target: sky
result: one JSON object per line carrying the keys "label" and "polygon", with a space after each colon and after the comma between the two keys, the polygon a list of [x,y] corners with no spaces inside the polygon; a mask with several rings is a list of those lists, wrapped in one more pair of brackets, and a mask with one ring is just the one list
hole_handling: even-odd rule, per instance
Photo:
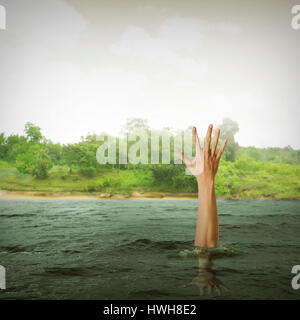
{"label": "sky", "polygon": [[146,118],[152,128],[170,127],[175,131],[196,125],[200,135],[204,135],[209,123],[220,124],[224,118],[228,117],[238,122],[240,130],[235,138],[241,146],[272,147],[284,147],[288,145],[300,150],[300,80],[300,29],[294,30],[291,26],[293,1],[285,0],[227,0],[84,0],[0,0],[0,4],[6,8],[6,30],[0,30],[0,132],[22,134],[26,122],[31,122],[41,127],[43,135],[55,142],[70,143],[79,141],[80,137],[88,134],[106,132],[117,136],[128,118]]}

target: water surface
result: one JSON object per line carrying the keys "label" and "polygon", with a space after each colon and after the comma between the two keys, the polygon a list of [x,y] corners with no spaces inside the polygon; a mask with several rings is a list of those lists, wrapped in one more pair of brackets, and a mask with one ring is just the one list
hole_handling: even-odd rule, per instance
{"label": "water surface", "polygon": [[300,201],[218,201],[220,230],[220,247],[213,252],[212,264],[210,272],[228,288],[229,292],[223,291],[221,296],[201,296],[198,285],[184,286],[199,276],[198,258],[194,250],[193,243],[197,213],[197,200],[98,200],[94,201],[54,200],[23,200],[21,201],[0,201],[0,264],[6,267],[7,277],[7,289],[0,292],[0,299],[255,299],[300,299],[300,290],[293,290],[291,286],[291,269],[293,265],[300,264]]}

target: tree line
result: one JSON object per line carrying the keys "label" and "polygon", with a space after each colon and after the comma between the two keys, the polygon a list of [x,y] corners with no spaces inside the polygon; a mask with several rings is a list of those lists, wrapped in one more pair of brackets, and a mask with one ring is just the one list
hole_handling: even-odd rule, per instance
{"label": "tree line", "polygon": [[[163,133],[170,135],[171,146],[171,164],[167,165],[157,164],[158,165],[126,164],[111,164],[99,165],[96,159],[96,152],[101,143],[95,134],[89,134],[85,137],[82,137],[80,142],[69,144],[54,143],[42,135],[41,128],[28,121],[25,126],[23,135],[14,134],[7,136],[3,133],[0,134],[0,159],[8,162],[14,165],[20,173],[29,174],[38,179],[47,179],[50,170],[55,166],[66,167],[69,169],[61,171],[61,178],[64,179],[73,174],[80,175],[89,178],[101,174],[101,169],[110,169],[117,168],[121,170],[149,170],[157,183],[161,183],[172,180],[175,183],[179,183],[183,185],[196,187],[193,177],[185,175],[185,165],[175,165],[173,156],[175,136],[183,132],[172,133],[170,128],[165,128],[157,132],[158,134]],[[227,139],[228,143],[222,158],[224,162],[233,162],[243,159],[250,159],[261,162],[272,162],[294,164],[300,164],[300,150],[295,150],[289,146],[282,148],[267,148],[243,147],[239,146],[235,139],[235,135],[240,130],[237,122],[226,117],[221,124],[217,126],[221,129],[222,137],[219,142],[221,144],[223,139]],[[149,134],[154,131],[149,126],[147,120],[136,118],[127,119],[127,121],[123,128],[123,132],[124,136],[135,132],[140,129],[146,130]],[[191,133],[191,127],[186,129],[186,132]],[[160,145],[159,150],[160,159],[162,151]],[[127,147],[130,148],[133,142],[129,142]],[[149,158],[151,151],[151,145],[149,145]],[[117,156],[119,150],[117,145]]]}

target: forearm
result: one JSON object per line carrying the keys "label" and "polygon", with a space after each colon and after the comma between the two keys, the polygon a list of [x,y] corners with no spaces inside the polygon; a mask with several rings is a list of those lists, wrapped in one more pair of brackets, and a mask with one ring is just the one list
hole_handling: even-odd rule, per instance
{"label": "forearm", "polygon": [[195,242],[195,246],[206,247],[218,247],[218,219],[216,199],[214,184],[213,179],[204,181],[204,179],[198,179],[198,216],[196,228]]}

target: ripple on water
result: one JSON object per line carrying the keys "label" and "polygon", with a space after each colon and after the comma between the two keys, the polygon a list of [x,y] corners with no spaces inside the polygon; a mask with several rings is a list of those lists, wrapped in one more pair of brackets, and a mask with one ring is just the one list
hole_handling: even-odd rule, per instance
{"label": "ripple on water", "polygon": [[216,258],[227,257],[234,257],[242,254],[242,252],[235,249],[229,247],[221,246],[222,247],[214,248],[194,248],[182,250],[179,252],[175,254],[169,254],[168,257],[171,258],[186,258],[205,257],[212,257]]}
{"label": "ripple on water", "polygon": [[189,241],[157,241],[145,238],[146,239],[136,239],[138,240],[128,242],[124,244],[118,246],[118,248],[134,250],[143,249],[151,250],[160,249],[158,250],[164,249],[168,250],[189,248],[193,242]]}

